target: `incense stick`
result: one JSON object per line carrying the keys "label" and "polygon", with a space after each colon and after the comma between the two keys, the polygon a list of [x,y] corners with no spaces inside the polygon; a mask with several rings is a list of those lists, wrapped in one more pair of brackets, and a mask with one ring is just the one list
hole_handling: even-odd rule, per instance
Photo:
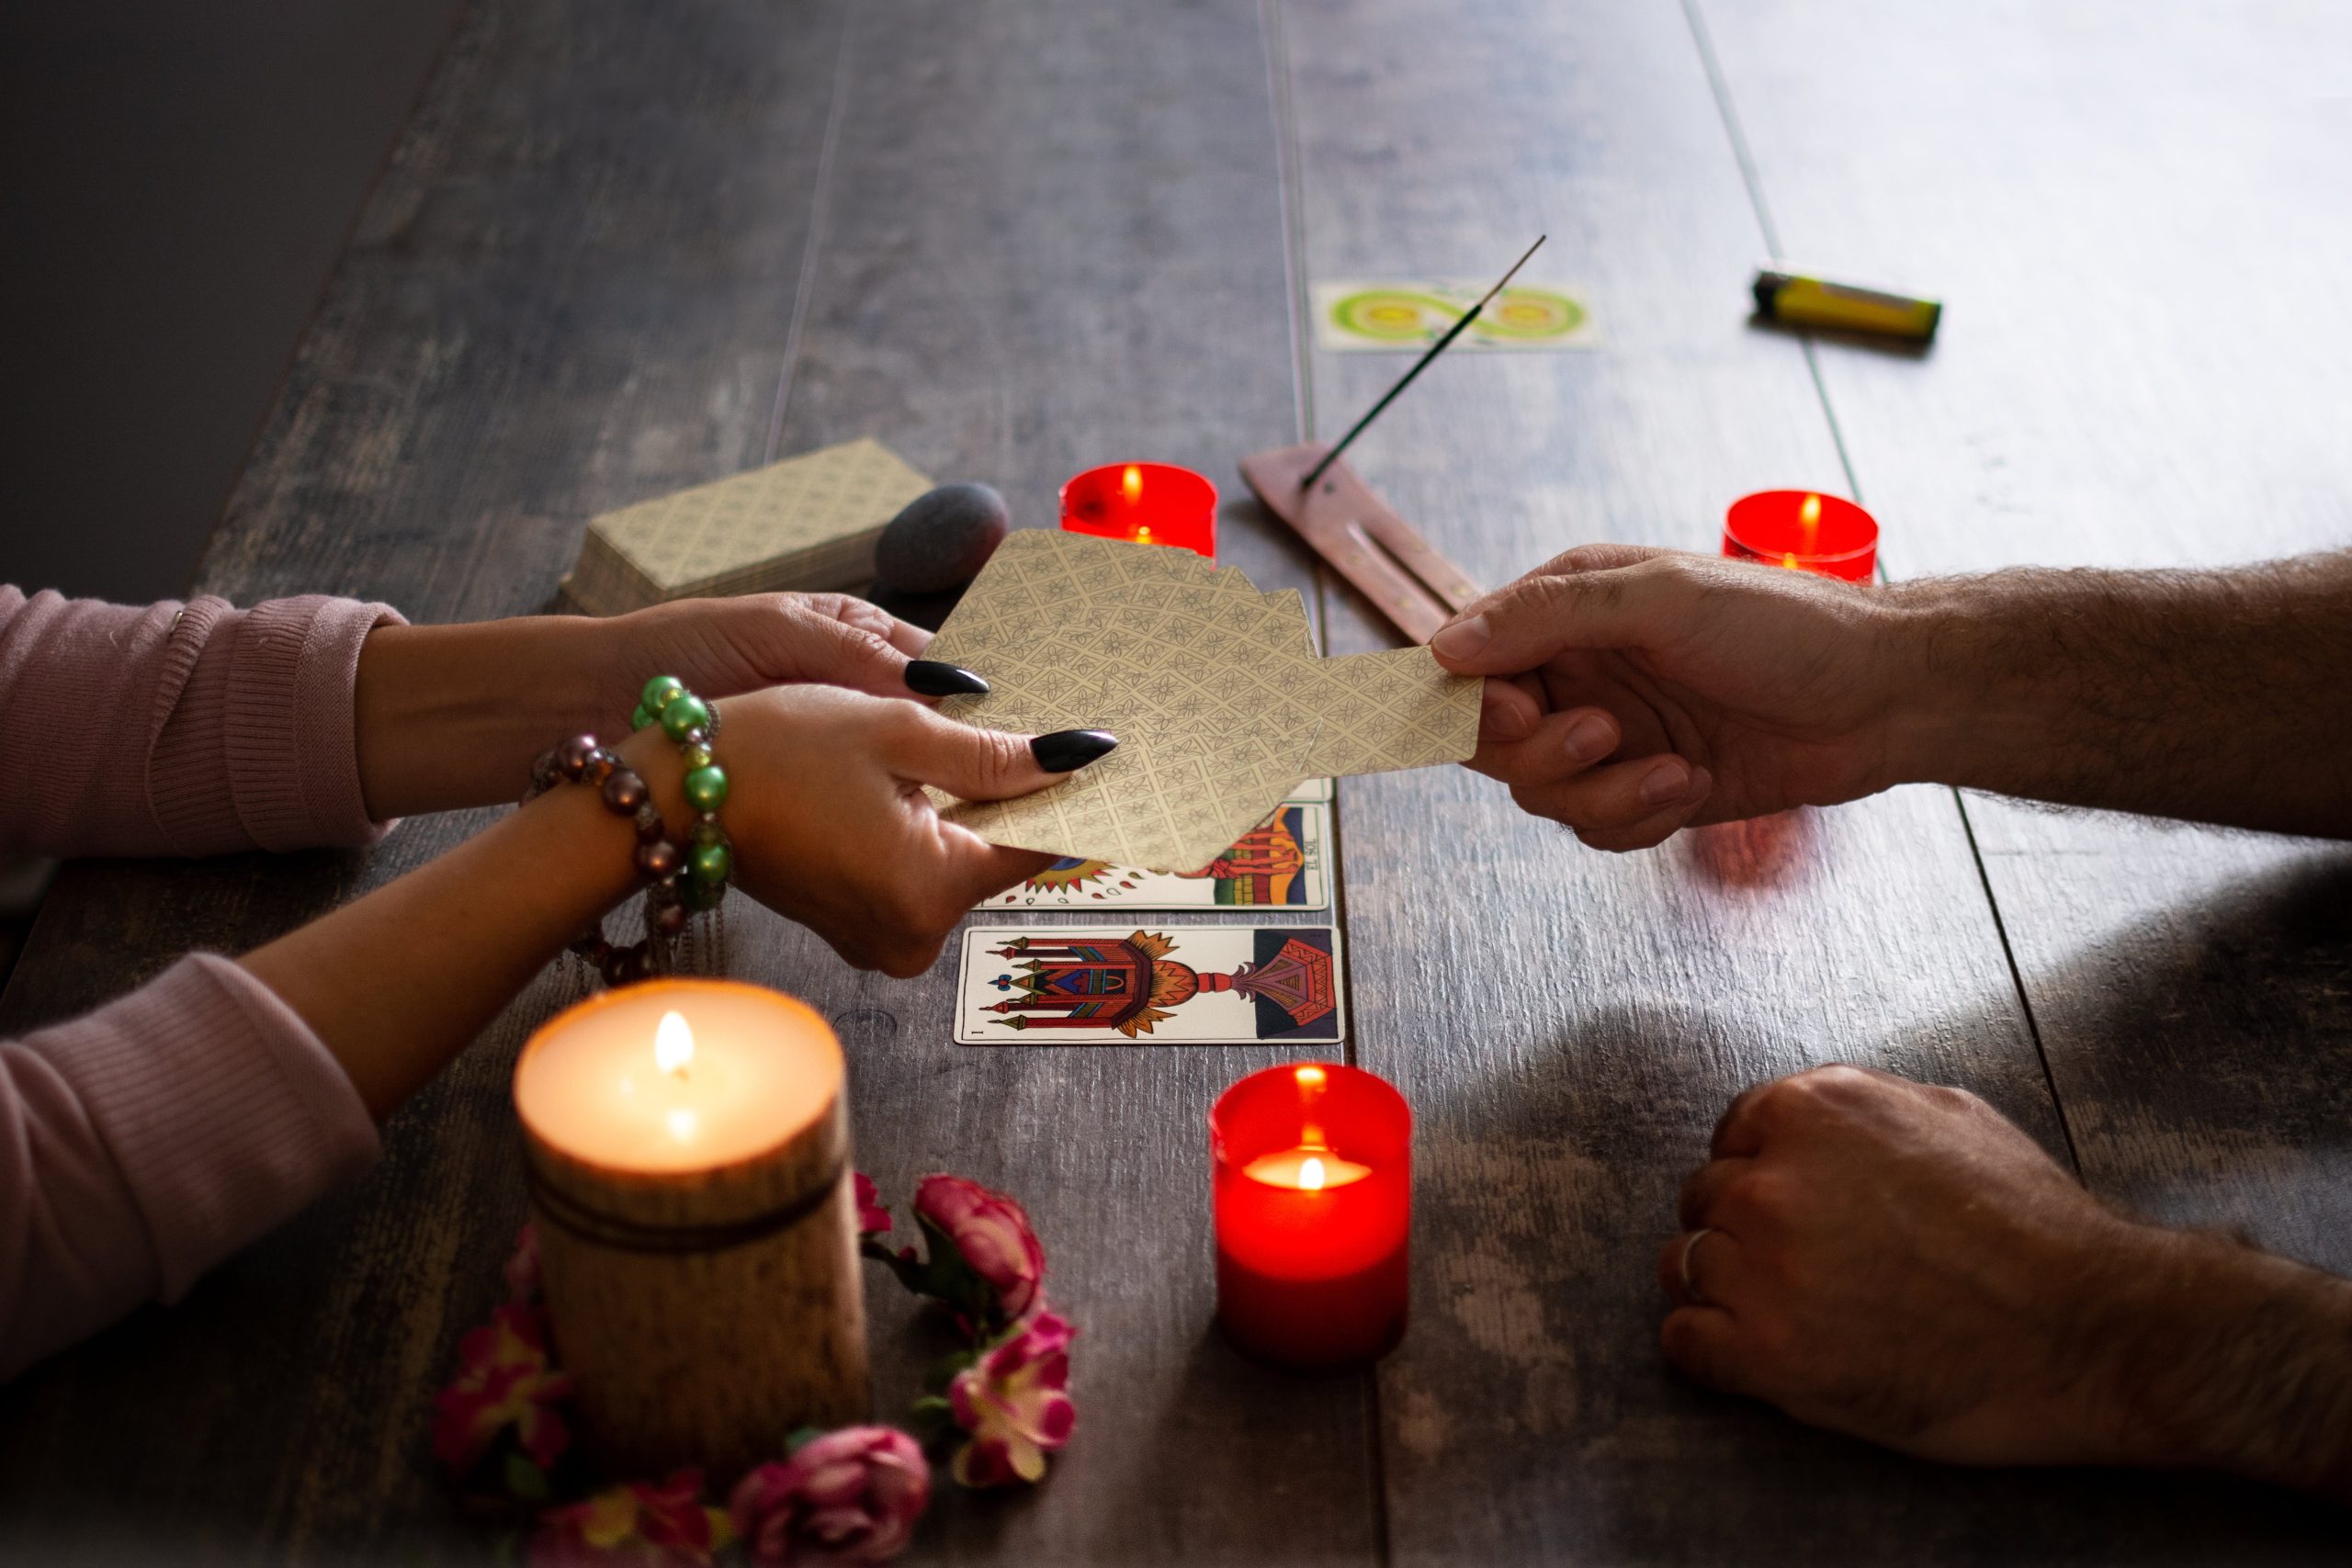
{"label": "incense stick", "polygon": [[1455,322],[1303,478],[1299,488],[1307,490],[1359,434],[1474,321],[1548,238],[1543,235],[1469,310]]}

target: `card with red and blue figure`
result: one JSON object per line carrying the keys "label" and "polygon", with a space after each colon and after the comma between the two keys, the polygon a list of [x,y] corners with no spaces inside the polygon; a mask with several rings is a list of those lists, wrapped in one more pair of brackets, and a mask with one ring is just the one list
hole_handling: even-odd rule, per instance
{"label": "card with red and blue figure", "polygon": [[1346,1022],[1338,932],[1329,926],[1171,926],[1154,931],[1131,925],[1065,927],[973,927],[965,932],[953,1038],[959,1043],[979,1045],[1335,1043],[1344,1039]]}

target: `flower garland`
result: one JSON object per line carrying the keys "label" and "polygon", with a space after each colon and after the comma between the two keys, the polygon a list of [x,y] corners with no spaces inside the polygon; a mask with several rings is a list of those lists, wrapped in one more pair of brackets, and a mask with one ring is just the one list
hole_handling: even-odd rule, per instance
{"label": "flower garland", "polygon": [[1067,1389],[1072,1325],[1046,1303],[1044,1252],[1019,1202],[963,1178],[933,1174],[919,1180],[911,1210],[925,1248],[888,1247],[892,1221],[869,1178],[854,1174],[862,1253],[887,1265],[911,1292],[939,1303],[963,1345],[932,1370],[912,1412],[913,1434],[880,1425],[796,1433],[784,1439],[785,1456],[746,1473],[722,1506],[707,1500],[704,1476],[690,1467],[662,1480],[598,1486],[573,1445],[565,1415],[572,1382],[553,1359],[540,1286],[536,1230],[526,1224],[504,1271],[510,1299],[460,1341],[458,1375],[435,1397],[434,1453],[469,1502],[497,1517],[531,1523],[527,1557],[532,1568],[702,1568],[736,1548],[758,1568],[886,1562],[905,1550],[930,1499],[932,1478],[926,1453],[954,1449],[949,1472],[960,1486],[980,1488],[1042,1481],[1049,1455],[1069,1442],[1076,1415]]}

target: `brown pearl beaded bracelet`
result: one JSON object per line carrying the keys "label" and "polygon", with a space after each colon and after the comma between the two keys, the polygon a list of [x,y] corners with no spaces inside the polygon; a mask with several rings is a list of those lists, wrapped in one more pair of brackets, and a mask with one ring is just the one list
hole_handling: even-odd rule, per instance
{"label": "brown pearl beaded bracelet", "polygon": [[619,947],[606,939],[601,918],[570,944],[570,951],[582,957],[615,987],[664,973],[671,967],[671,944],[684,929],[689,912],[679,879],[686,860],[677,846],[667,840],[665,820],[651,801],[647,783],[591,735],[582,734],[544,753],[534,762],[526,804],[563,781],[595,785],[605,805],[616,815],[630,818],[636,832],[635,868],[646,884],[645,937],[636,943]]}

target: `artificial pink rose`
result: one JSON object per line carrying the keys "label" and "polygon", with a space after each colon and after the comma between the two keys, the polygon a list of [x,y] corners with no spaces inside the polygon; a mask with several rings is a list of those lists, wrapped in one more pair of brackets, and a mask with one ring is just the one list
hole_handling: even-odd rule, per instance
{"label": "artificial pink rose", "polygon": [[541,1286],[541,1270],[539,1243],[535,1223],[526,1221],[519,1231],[514,1250],[504,1267],[503,1275],[513,1302],[528,1303],[538,1297]]}
{"label": "artificial pink rose", "polygon": [[701,1500],[702,1479],[700,1472],[687,1468],[659,1483],[631,1483],[612,1487],[577,1504],[545,1510],[528,1548],[529,1568],[707,1568],[713,1553],[732,1540],[731,1522],[724,1511],[706,1506]]}
{"label": "artificial pink rose", "polygon": [[546,1350],[546,1327],[536,1307],[511,1303],[496,1310],[489,1325],[468,1333],[459,1343],[459,1373],[435,1396],[435,1452],[454,1475],[464,1476],[510,1426],[523,1452],[543,1469],[552,1465],[569,1447],[569,1434],[556,1406],[571,1390],[571,1377],[551,1368]]}
{"label": "artificial pink rose", "polygon": [[1066,1446],[1074,1427],[1075,1407],[1068,1393],[1068,1347],[1076,1330],[1051,1309],[1042,1311],[985,1353],[974,1366],[957,1374],[948,1388],[948,1400],[956,1421],[972,1436],[956,1453],[951,1470],[958,1483],[973,1488],[1041,1480],[1046,1468],[1046,1454]]}
{"label": "artificial pink rose", "polygon": [[929,1499],[930,1472],[919,1445],[906,1434],[884,1426],[845,1427],[808,1440],[784,1462],[763,1464],[742,1479],[730,1499],[732,1524],[760,1568],[822,1568],[826,1565],[882,1562],[904,1551]]}
{"label": "artificial pink rose", "polygon": [[878,1202],[878,1190],[871,1179],[862,1172],[854,1172],[854,1190],[860,1237],[887,1234],[892,1229],[892,1223],[888,1209]]}
{"label": "artificial pink rose", "polygon": [[996,1292],[1004,1319],[1017,1322],[1038,1303],[1045,1267],[1044,1253],[1023,1207],[1013,1199],[961,1178],[937,1173],[920,1179],[914,1200],[914,1212],[949,1237],[971,1269]]}

